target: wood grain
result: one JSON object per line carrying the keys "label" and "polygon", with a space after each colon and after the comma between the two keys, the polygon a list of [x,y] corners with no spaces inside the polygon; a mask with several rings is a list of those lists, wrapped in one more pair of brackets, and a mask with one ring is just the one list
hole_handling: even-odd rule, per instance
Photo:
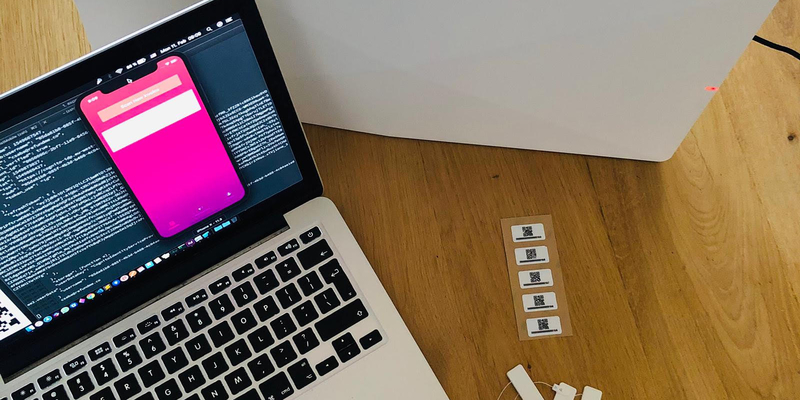
{"label": "wood grain", "polygon": [[[338,205],[451,399],[494,399],[506,382],[505,372],[519,362],[529,367],[535,380],[601,387],[607,399],[791,399],[800,393],[800,255],[796,245],[800,232],[797,210],[800,192],[800,60],[752,43],[670,162],[656,164],[579,156],[385,138],[308,125],[307,132],[330,198]],[[499,222],[501,218],[539,214],[553,215],[575,334],[569,338],[524,342],[517,341]],[[0,1],[0,89],[8,89],[87,52],[89,48],[72,2],[66,0]],[[794,29],[800,17],[800,0],[782,0],[758,34],[779,43],[800,49],[800,30]]]}

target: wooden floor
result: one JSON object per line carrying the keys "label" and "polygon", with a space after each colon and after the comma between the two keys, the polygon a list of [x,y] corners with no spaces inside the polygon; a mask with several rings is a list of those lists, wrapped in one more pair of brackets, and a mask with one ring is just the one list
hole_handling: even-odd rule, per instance
{"label": "wooden floor", "polygon": [[[657,164],[548,153],[393,139],[308,125],[307,132],[326,186],[326,194],[337,204],[451,399],[494,400],[506,382],[505,372],[519,362],[529,367],[535,380],[601,388],[607,399],[792,399],[800,394],[800,216],[800,61],[753,42],[671,161]],[[499,219],[536,214],[553,214],[575,333],[575,337],[525,342],[517,341]],[[87,52],[89,48],[73,4],[67,0],[0,0],[0,90],[8,89]],[[800,50],[800,0],[782,0],[759,34],[766,38]]]}

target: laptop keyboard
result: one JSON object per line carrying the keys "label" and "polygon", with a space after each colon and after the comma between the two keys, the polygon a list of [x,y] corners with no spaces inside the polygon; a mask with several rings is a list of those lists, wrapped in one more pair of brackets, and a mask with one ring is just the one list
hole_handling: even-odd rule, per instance
{"label": "laptop keyboard", "polygon": [[[154,315],[132,316],[138,319],[134,326],[112,335],[100,334],[103,339],[86,354],[74,354],[64,365],[11,392],[11,400],[97,400],[239,400],[280,400],[294,397],[353,362],[385,341],[381,329],[319,225],[314,227],[271,250],[200,287],[198,281],[179,290],[182,300],[168,306]],[[229,271],[226,265],[208,276],[216,276],[221,271]]]}

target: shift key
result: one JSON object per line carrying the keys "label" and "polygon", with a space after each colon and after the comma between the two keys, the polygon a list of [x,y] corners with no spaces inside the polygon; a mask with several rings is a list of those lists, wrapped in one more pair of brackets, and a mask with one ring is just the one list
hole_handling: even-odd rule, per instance
{"label": "shift key", "polygon": [[338,335],[365,318],[369,315],[361,300],[357,299],[344,307],[336,311],[314,325],[317,331],[323,341],[326,341]]}

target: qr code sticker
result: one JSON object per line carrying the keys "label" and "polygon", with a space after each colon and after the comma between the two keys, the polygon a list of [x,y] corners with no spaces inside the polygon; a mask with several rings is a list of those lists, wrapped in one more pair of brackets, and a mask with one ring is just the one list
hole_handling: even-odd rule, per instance
{"label": "qr code sticker", "polygon": [[535,248],[525,249],[526,258],[529,260],[533,260],[537,258],[537,252]]}
{"label": "qr code sticker", "polygon": [[0,340],[1,340],[21,330],[30,323],[30,322],[5,295],[1,290],[0,292]]}
{"label": "qr code sticker", "polygon": [[533,229],[533,227],[531,226],[523,226],[522,229],[523,237],[527,238],[532,237],[534,236]]}
{"label": "qr code sticker", "polygon": [[534,306],[538,307],[545,306],[545,302],[544,295],[536,295],[538,296],[534,296]]}
{"label": "qr code sticker", "polygon": [[539,331],[550,330],[549,324],[549,320],[545,319],[540,319],[536,321],[538,325]]}
{"label": "qr code sticker", "polygon": [[533,283],[537,283],[541,282],[541,272],[537,271],[533,272],[530,272],[530,282]]}

